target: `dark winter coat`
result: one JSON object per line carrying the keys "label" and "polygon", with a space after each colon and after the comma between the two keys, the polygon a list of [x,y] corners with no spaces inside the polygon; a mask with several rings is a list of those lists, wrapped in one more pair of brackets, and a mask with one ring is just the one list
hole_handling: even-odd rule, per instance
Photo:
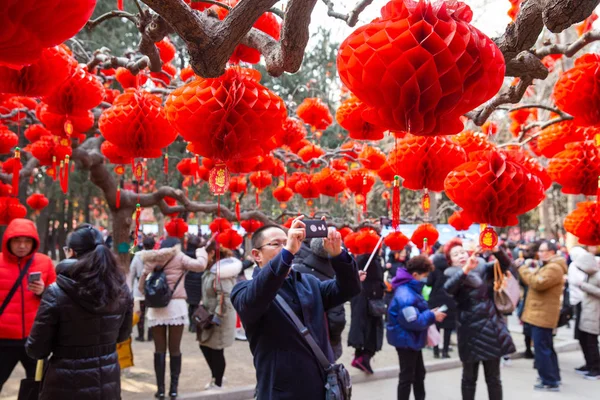
{"label": "dark winter coat", "polygon": [[434,271],[429,274],[426,285],[432,288],[428,302],[430,310],[445,305],[449,308],[446,312],[447,316],[443,321],[437,325],[441,329],[447,329],[454,330],[456,327],[456,302],[453,297],[448,294],[444,288],[444,286],[448,278],[445,273],[449,266],[446,256],[443,254],[436,254],[433,258],[433,263],[435,267]]}
{"label": "dark winter coat", "polygon": [[392,286],[394,291],[394,297],[389,307],[388,312],[389,316],[386,328],[388,342],[391,346],[399,348],[406,348],[419,351],[426,346],[429,326],[435,323],[435,315],[429,308],[421,293],[425,284],[416,280],[405,269],[400,269],[392,282]]}
{"label": "dark winter coat", "polygon": [[275,296],[279,293],[308,329],[319,346],[332,362],[333,354],[327,335],[324,314],[326,310],[346,302],[361,291],[356,262],[345,252],[330,260],[336,273],[336,279],[321,282],[313,276],[290,271],[293,258],[291,253],[284,249],[264,267],[255,269],[253,280],[240,282],[235,286],[231,295],[232,302],[244,326],[254,360],[257,379],[257,398],[261,400],[325,400],[325,374],[304,338],[284,311],[275,301]]}
{"label": "dark winter coat", "polygon": [[[184,286],[186,292],[187,298],[186,300],[188,304],[195,305],[199,305],[202,298],[202,284],[203,280],[204,272],[200,272],[188,271],[185,279]],[[188,246],[188,249],[184,253],[191,258],[196,259],[196,247],[192,246]]]}
{"label": "dark winter coat", "polygon": [[59,275],[55,284],[51,285],[44,293],[36,319],[26,345],[27,354],[32,358],[39,359],[45,358],[52,354],[44,374],[40,399],[45,400],[67,399],[90,400],[117,400],[121,398],[120,379],[120,370],[116,348],[117,343],[124,341],[130,336],[132,325],[133,301],[130,291],[124,284],[123,295],[118,301],[99,305],[95,297],[79,295],[77,288],[79,283],[64,275]]}
{"label": "dark winter coat", "polygon": [[[493,262],[485,263],[482,259],[479,265],[466,276],[461,268],[453,267],[448,269],[449,278],[445,284],[446,291],[456,299],[458,313],[457,326],[459,355],[462,362],[473,362],[497,359],[516,351],[503,315],[497,311],[493,298]],[[503,271],[507,271],[511,265],[510,259],[502,251],[495,254]]]}
{"label": "dark winter coat", "polygon": [[[375,257],[372,261],[368,269],[366,278],[362,283],[362,292],[351,300],[351,321],[348,341],[348,345],[357,349],[364,349],[373,354],[382,349],[384,325],[383,324],[383,317],[374,317],[369,314],[369,309],[368,304],[369,300],[383,299],[385,285],[383,281],[384,270],[380,257]],[[359,269],[363,269],[371,254],[364,254],[357,257],[357,262]]]}

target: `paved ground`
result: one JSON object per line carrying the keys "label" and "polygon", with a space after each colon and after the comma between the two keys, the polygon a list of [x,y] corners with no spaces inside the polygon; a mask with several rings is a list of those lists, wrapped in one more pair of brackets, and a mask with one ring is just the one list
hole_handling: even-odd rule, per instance
{"label": "paved ground", "polygon": [[[554,393],[538,392],[533,390],[533,385],[537,376],[536,372],[532,368],[532,360],[514,360],[511,366],[501,369],[504,393],[504,399],[513,400],[598,400],[600,396],[600,381],[588,381],[573,372],[573,369],[581,365],[582,354],[578,351],[559,354],[563,383],[560,393]],[[461,370],[456,368],[451,370],[429,373],[426,377],[426,395],[428,399],[443,400],[456,400],[461,398],[460,389]],[[353,400],[388,400],[396,398],[397,379],[389,379],[359,384],[354,387]],[[476,400],[488,400],[483,372],[480,370],[479,382]]]}

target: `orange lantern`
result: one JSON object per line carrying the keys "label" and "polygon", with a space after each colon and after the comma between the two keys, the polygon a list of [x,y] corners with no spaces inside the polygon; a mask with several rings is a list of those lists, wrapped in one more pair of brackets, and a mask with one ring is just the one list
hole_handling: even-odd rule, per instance
{"label": "orange lantern", "polygon": [[399,251],[403,250],[410,241],[410,239],[403,234],[403,233],[399,231],[395,231],[387,235],[384,240],[384,244],[392,251]]}
{"label": "orange lantern", "polygon": [[386,162],[386,156],[382,151],[377,148],[369,146],[364,146],[362,150],[359,155],[359,159],[364,168],[375,171],[379,170]]}
{"label": "orange lantern", "polygon": [[385,129],[376,126],[363,119],[362,113],[367,109],[366,105],[354,96],[352,96],[341,103],[336,113],[336,120],[338,124],[348,131],[348,136],[353,139],[358,140],[366,140],[373,141],[383,139]]}
{"label": "orange lantern", "polygon": [[573,116],[576,124],[584,126],[596,125],[600,124],[600,100],[597,95],[600,90],[600,55],[596,54],[585,54],[577,59],[573,68],[563,73],[559,78],[555,86],[553,95],[557,106],[563,111]]}
{"label": "orange lantern", "polygon": [[464,231],[469,229],[473,222],[463,211],[456,211],[449,217],[448,222],[452,227],[458,231]]}
{"label": "orange lantern", "polygon": [[317,187],[320,193],[324,195],[332,197],[336,196],[343,191],[346,187],[345,181],[342,173],[336,170],[327,167],[316,173],[313,177],[313,182]]}
{"label": "orange lantern", "polygon": [[598,188],[598,178],[600,175],[600,148],[592,141],[585,141],[581,142],[569,143],[565,145],[566,149],[558,153],[550,161],[548,167],[548,173],[553,180],[562,185],[562,192],[566,194],[582,194],[588,196],[596,195]]}
{"label": "orange lantern", "polygon": [[564,227],[566,231],[576,236],[581,244],[593,246],[600,245],[600,205],[596,202],[587,201],[589,202],[581,202],[577,204],[577,208],[566,217],[564,223]]}
{"label": "orange lantern", "polygon": [[418,226],[411,237],[411,241],[420,249],[423,249],[426,242],[429,246],[433,246],[437,241],[439,237],[439,233],[435,227],[435,226],[429,223],[425,223]]}
{"label": "orange lantern", "polygon": [[306,98],[298,107],[296,113],[305,123],[310,125],[317,130],[324,130],[328,128],[334,120],[327,105],[319,98]]}

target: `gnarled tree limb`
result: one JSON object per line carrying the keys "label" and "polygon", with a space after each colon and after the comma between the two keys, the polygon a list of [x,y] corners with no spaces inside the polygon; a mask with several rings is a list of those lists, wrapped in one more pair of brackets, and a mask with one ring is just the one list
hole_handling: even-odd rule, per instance
{"label": "gnarled tree limb", "polygon": [[353,27],[355,26],[361,13],[370,5],[372,4],[373,0],[360,0],[354,8],[347,14],[343,14],[335,11],[334,8],[334,0],[322,0],[324,4],[328,7],[328,16],[338,19],[342,20],[347,23],[348,26]]}

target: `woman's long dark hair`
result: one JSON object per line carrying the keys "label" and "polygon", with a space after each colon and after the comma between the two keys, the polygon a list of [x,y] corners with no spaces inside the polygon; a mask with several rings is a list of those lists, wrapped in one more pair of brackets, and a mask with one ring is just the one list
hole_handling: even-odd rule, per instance
{"label": "woman's long dark hair", "polygon": [[[215,264],[217,259],[216,254],[217,248],[217,244],[216,240],[212,240],[206,247],[207,254],[208,253],[212,252],[210,251],[215,251],[215,257],[213,257],[212,263],[208,266],[211,266]],[[230,250],[222,246],[218,246],[219,250],[219,259],[223,259],[228,258],[233,256],[233,252]]]}
{"label": "woman's long dark hair", "polygon": [[77,254],[77,261],[70,270],[69,276],[79,283],[78,287],[79,295],[96,299],[97,304],[106,305],[119,299],[122,295],[125,278],[119,267],[116,259],[112,252],[105,244],[101,233],[90,224],[84,224],[77,227],[70,235],[67,241],[67,246]]}

